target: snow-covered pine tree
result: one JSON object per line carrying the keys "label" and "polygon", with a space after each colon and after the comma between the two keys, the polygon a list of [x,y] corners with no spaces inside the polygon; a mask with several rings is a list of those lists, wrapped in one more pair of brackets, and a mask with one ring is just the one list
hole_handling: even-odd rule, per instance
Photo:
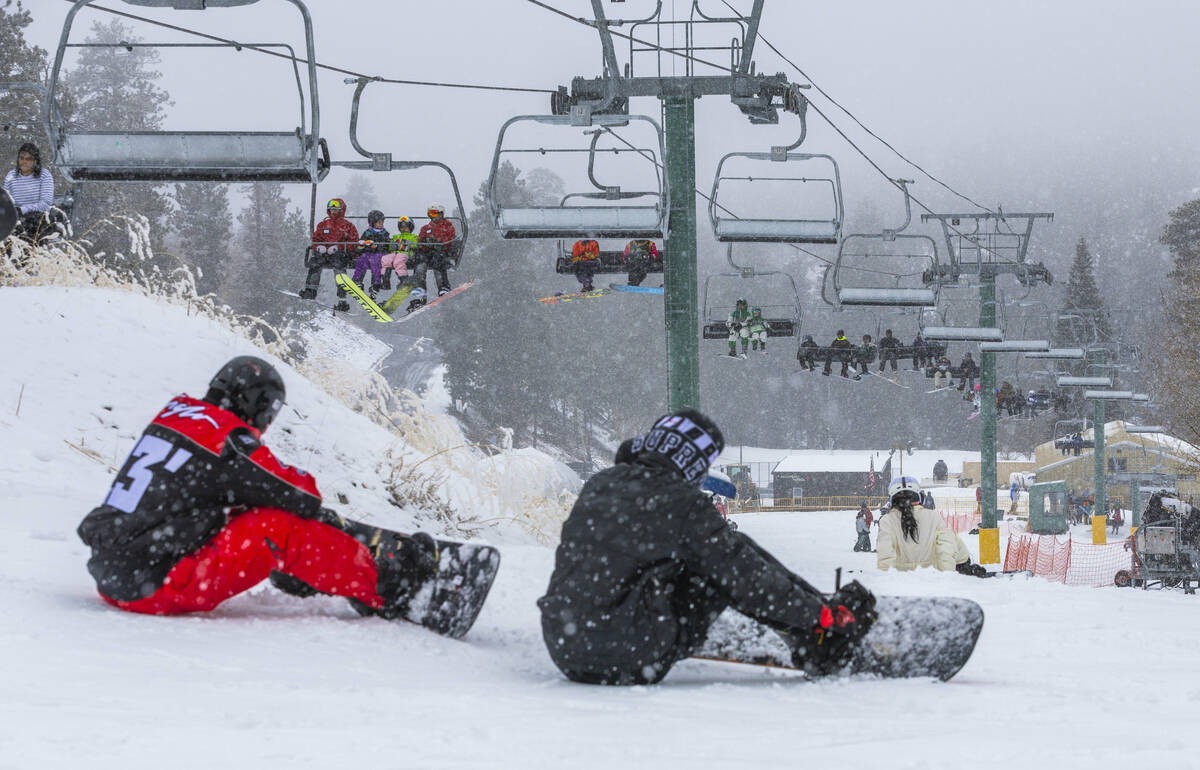
{"label": "snow-covered pine tree", "polygon": [[[111,130],[156,130],[161,127],[166,109],[171,103],[168,93],[158,85],[161,75],[155,68],[161,58],[153,47],[82,47],[77,65],[65,76],[75,99],[73,121],[78,127]],[[122,228],[90,228],[107,216],[138,214],[145,216],[151,224],[151,246],[157,250],[162,247],[169,204],[161,186],[147,183],[107,183],[93,182],[78,187],[75,212],[76,234],[85,237],[94,244],[93,252],[115,253],[126,249],[126,236]],[[94,22],[86,43],[141,42],[122,21],[115,19],[107,23]]]}
{"label": "snow-covered pine tree", "polygon": [[[33,21],[31,13],[19,1],[0,5],[0,80],[7,82],[20,82],[37,83],[42,82],[47,64],[47,52],[43,49],[29,44],[25,38],[25,30]],[[0,115],[4,116],[5,130],[0,133],[0,173],[5,173],[14,166],[19,145],[32,140],[42,152],[44,166],[50,167],[48,150],[40,126],[41,102],[36,93],[25,91],[0,91]]]}
{"label": "snow-covered pine tree", "polygon": [[1112,338],[1110,325],[1103,301],[1095,280],[1094,263],[1085,238],[1081,237],[1076,246],[1076,254],[1070,269],[1066,291],[1057,326],[1055,343],[1061,346],[1072,346],[1085,345],[1097,341],[1106,341]]}
{"label": "snow-covered pine tree", "polygon": [[1200,445],[1200,393],[1195,386],[1200,373],[1200,320],[1195,311],[1196,297],[1200,296],[1200,200],[1192,200],[1169,213],[1169,220],[1160,237],[1161,242],[1168,247],[1174,261],[1162,299],[1162,329],[1156,340],[1154,355],[1149,358],[1155,368],[1152,389],[1156,400],[1161,400],[1166,422],[1173,433],[1195,445]]}
{"label": "snow-covered pine tree", "polygon": [[184,183],[175,185],[171,197],[174,206],[167,219],[168,226],[179,239],[178,252],[193,268],[198,268],[197,287],[200,293],[212,293],[217,291],[228,268],[232,231],[232,219],[227,185],[208,183]]}
{"label": "snow-covered pine tree", "polygon": [[303,256],[310,237],[307,219],[298,207],[289,207],[289,200],[283,195],[283,184],[275,182],[260,182],[245,186],[242,190],[246,197],[246,205],[237,216],[238,228],[220,290],[221,298],[239,311],[261,313],[265,305],[274,305],[279,300],[274,288],[287,286],[300,287],[304,278]]}

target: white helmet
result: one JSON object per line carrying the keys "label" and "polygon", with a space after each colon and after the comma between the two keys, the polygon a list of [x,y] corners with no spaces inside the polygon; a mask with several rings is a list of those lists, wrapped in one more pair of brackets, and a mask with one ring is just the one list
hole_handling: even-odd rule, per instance
{"label": "white helmet", "polygon": [[903,476],[892,479],[888,487],[889,500],[894,506],[898,495],[903,495],[915,503],[920,502],[922,498],[920,484],[916,478],[907,476]]}
{"label": "white helmet", "polygon": [[439,216],[445,216],[445,207],[443,204],[434,202],[430,204],[427,208],[427,213],[434,212],[436,211]]}

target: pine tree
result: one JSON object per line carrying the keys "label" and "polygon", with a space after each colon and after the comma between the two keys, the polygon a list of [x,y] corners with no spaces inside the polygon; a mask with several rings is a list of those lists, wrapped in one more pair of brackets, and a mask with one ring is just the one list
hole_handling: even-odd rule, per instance
{"label": "pine tree", "polygon": [[[29,45],[25,38],[25,30],[32,22],[32,15],[19,0],[15,3],[8,0],[0,8],[0,82],[19,83],[42,83],[47,63],[47,52],[42,48]],[[32,141],[40,147],[45,167],[52,168],[48,148],[44,146],[40,122],[41,101],[35,92],[22,90],[0,90],[0,111],[4,129],[0,136],[0,174],[6,173],[9,168],[14,167],[18,149],[22,143]],[[56,192],[59,185],[56,178]]]}
{"label": "pine tree", "polygon": [[236,309],[244,312],[261,313],[265,306],[277,306],[275,288],[300,283],[303,277],[303,256],[309,237],[306,217],[297,206],[290,208],[281,183],[273,182],[252,183],[243,188],[247,203],[237,217],[239,227],[234,240],[235,245],[220,290],[220,296]]}
{"label": "pine tree", "polygon": [[1111,330],[1094,274],[1094,264],[1085,239],[1081,237],[1076,246],[1076,255],[1069,272],[1066,294],[1057,327],[1056,343],[1063,346],[1076,346],[1111,340]]}
{"label": "pine tree", "polygon": [[[75,99],[73,121],[78,127],[122,131],[157,130],[161,127],[170,98],[158,84],[161,74],[155,69],[160,57],[154,48],[110,46],[82,48],[77,67],[66,76]],[[165,218],[170,208],[167,197],[159,186],[145,183],[90,183],[79,185],[75,212],[76,232],[93,242],[95,250],[112,254],[125,248],[124,231],[118,228],[88,229],[107,216],[141,214],[150,221],[152,245],[156,250],[162,247]],[[86,42],[93,43],[141,42],[120,19],[105,23],[95,21]]]}
{"label": "pine tree", "polygon": [[[378,196],[372,183],[365,175],[356,173],[350,179],[346,187],[345,195],[339,196],[346,200],[348,210],[355,217],[365,217],[371,210],[382,209]],[[360,232],[368,227],[364,219],[355,223]]]}
{"label": "pine tree", "polygon": [[1196,297],[1200,295],[1200,200],[1193,200],[1170,212],[1169,221],[1159,239],[1167,246],[1174,260],[1162,304],[1164,320],[1162,332],[1156,339],[1154,354],[1151,359],[1156,370],[1152,379],[1155,395],[1160,397],[1167,422],[1173,433],[1196,445],[1200,445],[1200,400],[1195,385],[1200,374],[1200,359],[1197,355],[1197,340],[1200,336],[1200,321],[1194,311]]}
{"label": "pine tree", "polygon": [[207,183],[184,183],[174,185],[172,199],[174,207],[167,219],[168,226],[179,238],[179,252],[186,262],[197,269],[197,287],[201,294],[217,292],[229,263],[232,223],[227,185]]}

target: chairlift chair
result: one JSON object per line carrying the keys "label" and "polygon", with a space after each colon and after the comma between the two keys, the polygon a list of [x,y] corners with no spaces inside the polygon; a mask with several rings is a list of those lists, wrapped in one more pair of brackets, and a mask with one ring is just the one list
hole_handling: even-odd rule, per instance
{"label": "chairlift chair", "polygon": [[[392,153],[371,152],[363,147],[358,135],[358,127],[361,98],[366,86],[375,81],[369,78],[348,78],[343,82],[357,85],[352,99],[349,129],[351,145],[357,153],[368,159],[361,161],[331,161],[328,166],[360,171],[379,172],[402,171],[431,168],[443,171],[448,178],[454,199],[454,208],[446,213],[445,218],[455,224],[456,236],[449,249],[450,269],[458,268],[468,236],[469,225],[456,177],[451,168],[441,161],[425,160],[409,161],[393,159]],[[401,215],[408,216],[414,223],[415,231],[420,231],[419,222],[429,218],[415,213],[400,212],[393,214],[385,212],[386,219],[394,219]],[[318,202],[314,187],[310,217],[310,232],[315,226]],[[366,218],[357,214],[346,218],[353,220]]]}
{"label": "chairlift chair", "polygon": [[[837,244],[842,236],[844,211],[839,168],[831,155],[773,151],[769,152],[736,152],[727,154],[719,161],[709,199],[709,216],[716,239],[721,242],[769,242],[803,244]],[[766,192],[774,188],[773,201],[795,203],[796,196],[779,193],[780,189],[799,190],[821,189],[817,196],[824,201],[824,209],[816,213],[796,212],[789,216],[759,217],[740,217],[727,203],[729,196],[721,197],[722,183],[726,183],[726,192],[735,181]],[[726,170],[726,164],[735,159],[755,165],[767,162],[769,169],[759,174],[732,173]],[[800,175],[783,169],[788,166],[794,168],[806,164],[825,168],[813,176]]]}
{"label": "chairlift chair", "polygon": [[[622,274],[628,272],[628,266],[626,262],[623,244],[619,249],[606,249],[601,246],[599,263],[593,272],[608,274]],[[561,274],[574,274],[576,265],[571,261],[574,243],[560,240],[557,245],[558,256],[555,261],[555,272]],[[658,258],[648,260],[646,273],[663,273],[666,259],[665,246],[657,244]]]}
{"label": "chairlift chair", "polygon": [[[657,121],[643,115],[597,114],[586,111],[569,115],[524,115],[511,118],[502,125],[498,136],[487,186],[487,202],[498,233],[504,239],[663,238],[666,232],[669,201],[664,169],[665,150],[663,132]],[[512,154],[528,153],[546,156],[554,154],[587,154],[587,174],[593,190],[568,192],[556,205],[518,205],[500,199],[497,184],[501,162]],[[615,157],[622,153],[640,156],[653,184],[642,190],[625,190],[621,186],[604,184],[596,178],[596,158],[611,154]],[[591,135],[586,147],[506,147],[505,140],[510,129],[521,122],[556,127],[556,133]],[[602,135],[612,134],[612,128],[629,126],[634,120],[650,126],[656,134],[657,146],[647,147],[629,145],[618,137],[623,146],[602,148],[598,145]]]}
{"label": "chairlift chair", "polygon": [[[728,340],[729,333],[726,323],[729,313],[733,310],[737,297],[745,297],[750,303],[749,307],[761,307],[768,332],[768,337],[791,337],[799,335],[802,321],[802,312],[799,293],[794,280],[790,274],[775,270],[760,271],[746,266],[733,273],[717,273],[706,276],[703,289],[703,303],[704,321],[702,337],[707,340]],[[757,283],[762,289],[757,294],[751,291],[717,292],[712,291],[713,283],[731,285],[741,281],[756,278],[768,278],[773,280]],[[765,294],[774,301],[764,303],[757,298]]]}
{"label": "chairlift chair", "polygon": [[[112,43],[113,48],[130,46],[210,48],[279,47],[289,51],[299,100],[299,125],[285,131],[119,131],[77,128],[63,120],[56,107],[61,88],[60,79],[66,49],[88,44],[70,44],[70,35],[76,14],[95,0],[77,0],[66,15],[47,87],[48,95],[42,112],[54,164],[72,181],[171,182],[318,182],[329,170],[328,148],[319,135],[319,106],[312,22],[306,6],[299,0],[284,0],[297,7],[302,19],[306,44],[307,95],[297,63],[301,58],[285,43]],[[259,0],[124,0],[130,4],[149,7],[198,10],[249,5]]]}

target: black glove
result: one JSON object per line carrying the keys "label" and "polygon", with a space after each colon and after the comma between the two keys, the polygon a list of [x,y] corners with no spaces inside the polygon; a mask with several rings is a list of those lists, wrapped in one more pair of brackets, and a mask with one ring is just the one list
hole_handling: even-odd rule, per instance
{"label": "black glove", "polygon": [[875,596],[857,581],[852,581],[830,596],[822,608],[818,624],[807,638],[799,637],[793,652],[793,663],[811,676],[825,676],[836,672],[849,662],[856,646],[867,633],[877,617]]}
{"label": "black glove", "polygon": [[985,578],[989,576],[988,571],[981,565],[972,563],[969,559],[966,561],[956,565],[956,571],[961,574],[981,578]]}

